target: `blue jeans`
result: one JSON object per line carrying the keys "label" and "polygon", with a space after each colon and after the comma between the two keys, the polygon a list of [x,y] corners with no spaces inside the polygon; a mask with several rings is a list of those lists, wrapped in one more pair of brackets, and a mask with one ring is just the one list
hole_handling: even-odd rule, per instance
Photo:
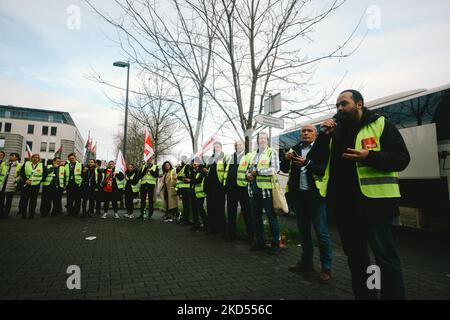
{"label": "blue jeans", "polygon": [[265,244],[264,235],[264,228],[262,214],[263,209],[268,218],[272,240],[271,239],[272,246],[279,246],[279,236],[280,230],[278,220],[275,214],[274,215],[272,198],[263,199],[261,194],[254,194],[250,199],[250,204],[253,223],[254,231],[256,238],[256,244]]}
{"label": "blue jeans", "polygon": [[311,224],[313,225],[318,241],[322,271],[327,270],[331,270],[332,260],[332,248],[327,223],[327,214],[325,202],[321,198],[319,194],[314,190],[308,191],[296,191],[293,196],[294,200],[294,209],[297,219],[298,226],[300,234],[300,242],[302,246],[302,256],[300,262],[300,264],[311,266],[313,265],[313,253],[314,249],[311,232]]}

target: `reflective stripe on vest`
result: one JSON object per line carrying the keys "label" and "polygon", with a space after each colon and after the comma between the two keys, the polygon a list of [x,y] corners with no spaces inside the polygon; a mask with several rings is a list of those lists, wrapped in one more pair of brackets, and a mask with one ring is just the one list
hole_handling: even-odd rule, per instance
{"label": "reflective stripe on vest", "polygon": [[[177,181],[176,188],[179,189],[183,189],[190,188],[190,184],[189,183],[185,183],[181,180],[176,179],[178,180]],[[184,178],[185,176],[185,172],[184,172],[187,165],[186,163],[182,168],[178,175],[178,177]]]}
{"label": "reflective stripe on vest", "polygon": [[31,180],[31,185],[34,186],[39,185],[41,182],[43,174],[43,164],[39,163],[36,168],[33,171],[32,164],[29,160],[25,164],[25,174],[28,180]]}
{"label": "reflective stripe on vest", "polygon": [[221,159],[217,161],[216,166],[217,175],[219,183],[222,184],[224,183],[225,168],[224,161],[225,160]]}
{"label": "reflective stripe on vest", "polygon": [[117,188],[120,190],[123,190],[125,187],[126,183],[126,179],[124,178],[120,180],[118,178],[114,178],[116,179]]}
{"label": "reflective stripe on vest", "polygon": [[[249,184],[246,178],[246,172],[248,168],[248,158],[249,154],[244,154],[242,157],[238,167],[237,176],[237,185],[240,187],[245,187]],[[231,166],[230,161],[228,161],[228,163],[225,170],[223,180],[223,185],[225,186],[226,185],[230,164]],[[230,160],[234,158],[234,154],[229,157],[229,160]]]}
{"label": "reflective stripe on vest", "polygon": [[[271,148],[267,148],[263,154],[261,154],[261,156],[257,164],[257,169],[258,171],[264,169],[270,168],[270,165],[272,149]],[[272,183],[272,176],[265,176],[257,175],[256,178],[256,183],[258,188],[263,189],[271,189],[273,188]],[[251,163],[254,163],[254,160],[258,153],[254,152],[253,152],[251,156]]]}
{"label": "reflective stripe on vest", "polygon": [[[150,172],[151,171],[155,171],[157,166],[155,165],[157,164],[153,164],[153,165],[142,178],[140,182],[142,184],[156,184],[156,177],[152,176]],[[141,170],[141,171],[145,169],[147,166],[148,165],[144,164]]]}
{"label": "reflective stripe on vest", "polygon": [[[356,166],[360,189],[363,195],[370,198],[396,198],[400,197],[400,193],[398,181],[398,172],[383,172],[369,166],[366,166],[357,162]],[[355,143],[355,150],[362,150],[364,146],[368,149],[375,151],[381,151],[381,146],[380,139],[384,129],[385,123],[385,118],[382,116],[375,121],[365,126],[358,132]],[[329,150],[330,154],[322,184],[320,191],[321,195],[325,197],[327,193],[327,188],[329,177],[329,172],[331,153],[331,139],[330,141]]]}
{"label": "reflective stripe on vest", "polygon": [[1,186],[3,182],[7,173],[8,167],[7,169],[6,162],[2,162],[0,166],[0,184]]}
{"label": "reflective stripe on vest", "polygon": [[[82,182],[82,165],[81,163],[77,161],[75,164],[74,172],[74,176],[75,184],[78,184],[76,185],[80,186]],[[67,186],[69,181],[70,175],[70,163],[69,163],[65,165],[65,175],[66,180],[65,185]]]}
{"label": "reflective stripe on vest", "polygon": [[[204,176],[200,184],[195,184],[195,194],[196,198],[204,198],[206,197],[206,193],[204,191]],[[200,174],[200,173],[197,173],[196,178],[197,180]]]}
{"label": "reflective stripe on vest", "polygon": [[[64,178],[65,176],[64,167],[60,166],[59,168],[58,166],[58,177],[59,187],[62,188],[64,187]],[[41,184],[44,186],[49,186],[51,183],[55,175],[53,170],[51,170],[49,174],[47,175],[46,180]],[[53,165],[48,165],[47,167],[47,171],[48,170],[53,169]]]}
{"label": "reflective stripe on vest", "polygon": [[[141,182],[139,180],[136,184],[136,185],[131,184],[131,188],[133,193],[136,193],[140,191]],[[133,174],[129,179],[131,182],[134,178],[135,174]]]}

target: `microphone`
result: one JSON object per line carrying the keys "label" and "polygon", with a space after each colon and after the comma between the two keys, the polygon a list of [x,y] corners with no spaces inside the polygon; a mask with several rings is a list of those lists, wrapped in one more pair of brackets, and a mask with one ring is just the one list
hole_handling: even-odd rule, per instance
{"label": "microphone", "polygon": [[[337,114],[333,115],[332,120],[335,122],[336,126],[338,125],[341,119],[341,117],[339,113],[335,113]],[[328,134],[329,134],[329,132],[331,128],[331,127],[324,126],[320,128],[320,132],[322,132]]]}

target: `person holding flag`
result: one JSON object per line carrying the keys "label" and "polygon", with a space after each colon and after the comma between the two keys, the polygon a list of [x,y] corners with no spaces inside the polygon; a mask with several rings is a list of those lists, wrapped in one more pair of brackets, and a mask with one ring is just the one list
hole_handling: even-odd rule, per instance
{"label": "person holding flag", "polygon": [[19,213],[22,217],[22,219],[26,219],[28,210],[30,220],[34,218],[38,195],[41,182],[46,179],[46,172],[44,169],[44,165],[41,161],[39,154],[35,154],[31,156],[31,161],[26,161],[22,167],[20,171],[20,175],[24,183],[23,190],[22,188],[21,195],[19,205]]}
{"label": "person holding flag", "polygon": [[140,207],[141,214],[140,218],[144,219],[144,217],[146,210],[146,205],[147,197],[149,202],[148,217],[151,218],[153,214],[154,206],[154,198],[155,188],[159,174],[159,170],[157,165],[153,163],[154,149],[153,151],[151,139],[148,131],[145,128],[144,155],[144,161],[147,161],[142,167],[137,177],[141,184],[140,191],[141,209]]}
{"label": "person holding flag", "polygon": [[109,208],[109,204],[111,201],[114,214],[114,218],[119,219],[120,217],[118,214],[118,203],[120,192],[119,186],[124,178],[123,172],[117,172],[116,165],[114,161],[109,161],[107,169],[103,172],[100,184],[103,193],[104,199],[104,213],[102,217],[103,219],[107,219]]}

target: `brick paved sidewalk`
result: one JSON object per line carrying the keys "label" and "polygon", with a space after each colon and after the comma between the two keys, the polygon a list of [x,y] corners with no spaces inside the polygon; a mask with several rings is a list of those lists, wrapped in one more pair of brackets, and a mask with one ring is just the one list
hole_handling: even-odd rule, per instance
{"label": "brick paved sidewalk", "polygon": [[[341,248],[334,246],[334,281],[327,285],[317,283],[317,274],[297,275],[287,271],[287,267],[297,260],[300,249],[294,245],[288,246],[278,258],[262,252],[250,252],[244,242],[227,243],[218,237],[190,231],[188,227],[184,227],[160,221],[161,214],[156,213],[153,220],[148,222],[94,218],[86,219],[68,217],[0,220],[0,299],[352,299],[347,262]],[[450,299],[450,278],[445,274],[408,264],[404,267],[408,299]],[[66,268],[74,264],[81,267],[81,290],[68,290],[66,286]],[[85,241],[85,236],[97,236],[95,241]]]}

